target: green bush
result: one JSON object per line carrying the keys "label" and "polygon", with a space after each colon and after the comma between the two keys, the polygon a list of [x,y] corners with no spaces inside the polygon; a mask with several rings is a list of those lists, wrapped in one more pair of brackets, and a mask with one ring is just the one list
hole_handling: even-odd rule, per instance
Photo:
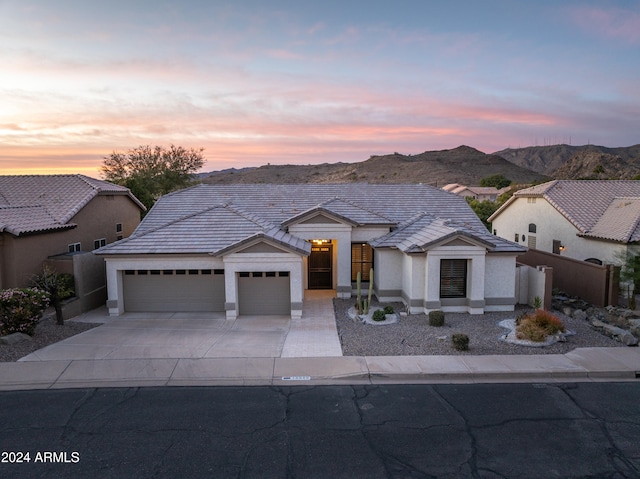
{"label": "green bush", "polygon": [[372,319],[375,321],[383,321],[386,319],[384,310],[377,310],[373,312]]}
{"label": "green bush", "polygon": [[430,311],[428,316],[429,318],[429,325],[431,326],[440,327],[444,325],[445,317],[444,312],[440,310],[436,310],[434,311]]}
{"label": "green bush", "polygon": [[388,305],[384,307],[384,314],[393,314],[394,312],[394,308],[389,305]]}
{"label": "green bush", "polygon": [[0,291],[0,335],[6,335],[18,332],[33,335],[35,328],[43,313],[49,304],[50,298],[49,294],[44,291],[34,288],[16,288]]}
{"label": "green bush", "polygon": [[461,351],[467,351],[469,348],[469,339],[468,335],[464,334],[452,334],[452,341],[454,349]]}

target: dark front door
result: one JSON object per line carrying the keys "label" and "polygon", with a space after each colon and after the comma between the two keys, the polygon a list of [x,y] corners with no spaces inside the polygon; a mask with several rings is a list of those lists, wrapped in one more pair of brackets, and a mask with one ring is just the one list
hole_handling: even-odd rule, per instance
{"label": "dark front door", "polygon": [[313,246],[309,259],[309,272],[308,285],[309,289],[332,289],[332,252],[331,245],[320,245],[318,246]]}

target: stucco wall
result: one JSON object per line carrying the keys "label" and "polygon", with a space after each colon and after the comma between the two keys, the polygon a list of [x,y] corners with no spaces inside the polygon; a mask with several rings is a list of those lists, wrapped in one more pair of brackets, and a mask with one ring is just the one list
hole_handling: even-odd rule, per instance
{"label": "stucco wall", "polygon": [[[68,252],[68,245],[80,242],[82,251],[92,251],[94,247],[94,240],[105,238],[108,243],[116,241],[117,236],[121,234],[125,237],[131,234],[140,221],[140,210],[128,197],[119,195],[111,195],[112,200],[108,200],[106,196],[99,195],[93,199],[71,219],[69,223],[78,223],[77,227],[70,230],[17,237],[4,233],[2,265],[3,274],[2,288],[22,286],[27,286],[32,276],[41,272],[43,263],[48,257]],[[116,232],[116,223],[121,223],[124,229],[121,233]]]}
{"label": "stucco wall", "polygon": [[[611,242],[588,239],[577,236],[578,229],[569,222],[563,215],[543,198],[535,198],[535,203],[529,202],[527,198],[517,198],[492,222],[492,228],[498,236],[513,241],[517,232],[521,244],[528,246],[528,236],[536,236],[536,249],[547,252],[553,253],[553,240],[559,240],[565,248],[560,255],[583,261],[590,258],[600,259],[603,263],[615,264],[618,252],[625,249],[624,245]],[[529,223],[536,223],[536,234],[529,233]]]}
{"label": "stucco wall", "polygon": [[402,270],[403,261],[403,254],[397,250],[385,249],[374,251],[375,258],[374,261],[374,286],[377,298],[381,301],[400,301],[402,297],[403,269]]}
{"label": "stucco wall", "polygon": [[515,286],[516,266],[516,258],[513,254],[508,256],[502,255],[497,255],[487,254],[485,261],[485,279],[484,283],[485,291],[485,310],[489,311],[506,310],[511,310],[517,302]]}

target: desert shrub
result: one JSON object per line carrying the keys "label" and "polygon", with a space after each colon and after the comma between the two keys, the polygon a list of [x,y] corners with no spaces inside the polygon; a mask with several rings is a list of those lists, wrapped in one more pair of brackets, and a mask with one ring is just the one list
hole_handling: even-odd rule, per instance
{"label": "desert shrub", "polygon": [[377,310],[373,312],[372,319],[375,321],[383,321],[386,319],[384,310]]}
{"label": "desert shrub", "polygon": [[561,320],[556,316],[544,310],[536,310],[534,313],[530,313],[519,319],[516,329],[516,337],[519,339],[525,339],[536,342],[541,342],[545,340],[547,336],[566,331],[565,327]]}
{"label": "desert shrub", "polygon": [[468,335],[464,334],[452,334],[452,342],[454,349],[461,351],[465,351],[469,349],[469,339]]}
{"label": "desert shrub", "polygon": [[384,314],[393,314],[394,312],[394,310],[392,306],[388,305],[384,307]]}
{"label": "desert shrub", "polygon": [[16,332],[20,332],[32,335],[38,322],[49,303],[50,298],[48,293],[42,290],[34,288],[16,288],[0,291],[0,335],[8,335]]}
{"label": "desert shrub", "polygon": [[445,317],[444,312],[440,310],[436,310],[434,311],[430,311],[428,316],[429,318],[429,325],[431,326],[440,327],[444,325]]}

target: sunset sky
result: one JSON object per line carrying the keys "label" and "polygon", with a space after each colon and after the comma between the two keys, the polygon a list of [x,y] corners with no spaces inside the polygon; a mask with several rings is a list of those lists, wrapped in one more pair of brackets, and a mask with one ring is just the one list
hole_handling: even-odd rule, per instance
{"label": "sunset sky", "polygon": [[640,1],[512,1],[345,0],[335,1],[111,0],[0,0],[0,174],[84,173],[98,178],[103,156],[145,144],[205,148],[205,171],[266,164],[364,161],[371,155],[397,152],[411,154],[468,145],[489,153],[505,148],[560,143],[629,146],[640,142]]}

